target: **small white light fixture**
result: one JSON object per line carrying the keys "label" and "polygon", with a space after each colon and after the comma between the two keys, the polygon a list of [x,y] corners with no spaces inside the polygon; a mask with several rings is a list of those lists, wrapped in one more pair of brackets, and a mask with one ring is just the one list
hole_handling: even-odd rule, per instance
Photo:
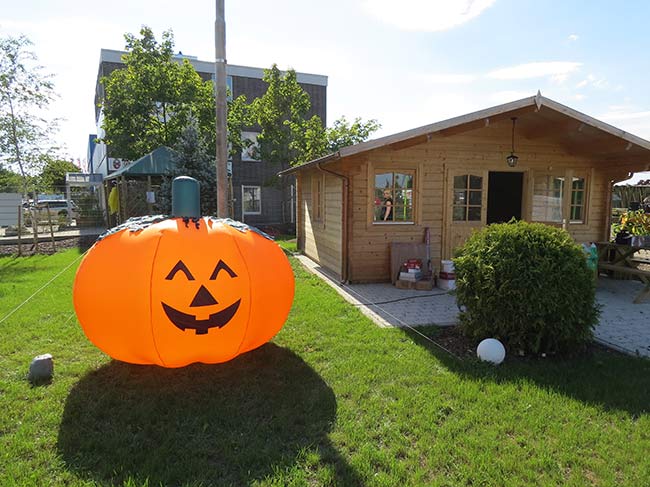
{"label": "small white light fixture", "polygon": [[504,346],[498,339],[488,338],[480,342],[477,348],[477,355],[480,360],[489,362],[495,365],[502,363],[505,357],[506,352]]}
{"label": "small white light fixture", "polygon": [[512,122],[512,144],[511,153],[508,157],[507,155],[506,161],[509,167],[513,167],[517,166],[518,158],[519,157],[514,154],[514,141],[515,125],[517,118],[518,117],[513,117],[511,118]]}

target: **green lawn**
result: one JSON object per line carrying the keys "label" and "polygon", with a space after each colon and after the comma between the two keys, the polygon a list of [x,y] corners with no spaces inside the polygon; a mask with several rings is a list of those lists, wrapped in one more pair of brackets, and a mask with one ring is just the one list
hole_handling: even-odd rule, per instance
{"label": "green lawn", "polygon": [[[304,486],[325,485],[411,486],[416,485],[650,485],[650,362],[603,351],[580,359],[508,362],[497,368],[470,361],[460,362],[407,331],[378,328],[323,283],[293,262],[297,278],[296,298],[288,323],[272,342],[227,364],[170,370],[114,362],[87,342],[72,313],[71,289],[76,263],[0,326],[0,486],[85,485],[172,486],[245,485]],[[0,258],[0,319],[80,255],[75,250],[46,257]],[[24,379],[32,356],[49,351],[55,357],[55,379],[49,386],[33,387]]]}

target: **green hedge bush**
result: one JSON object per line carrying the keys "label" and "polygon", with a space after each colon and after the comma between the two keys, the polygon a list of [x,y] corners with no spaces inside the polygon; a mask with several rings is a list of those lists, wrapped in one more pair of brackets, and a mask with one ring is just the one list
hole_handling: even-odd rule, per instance
{"label": "green hedge bush", "polygon": [[492,337],[501,340],[512,353],[520,352],[538,354],[571,351],[584,345],[592,336],[592,331],[598,319],[599,310],[595,302],[595,285],[593,272],[588,269],[582,248],[574,242],[566,231],[541,224],[522,222],[494,224],[472,235],[458,251],[454,260],[457,282],[457,304],[464,310],[461,314],[461,327],[466,335],[476,340]]}

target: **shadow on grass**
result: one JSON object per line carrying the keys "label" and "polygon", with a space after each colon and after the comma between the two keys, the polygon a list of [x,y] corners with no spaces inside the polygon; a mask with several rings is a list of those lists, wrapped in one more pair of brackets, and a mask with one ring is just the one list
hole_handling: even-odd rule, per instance
{"label": "shadow on grass", "polygon": [[360,485],[354,472],[328,441],[327,434],[335,420],[337,406],[333,392],[317,373],[292,352],[272,344],[268,344],[223,365],[194,365],[180,369],[168,369],[152,366],[137,366],[114,361],[87,375],[72,389],[66,403],[58,439],[58,448],[68,467],[102,484],[120,484],[130,479],[139,485],[148,481],[150,485],[246,485],[270,475],[276,477],[296,468],[307,471],[314,463],[324,467],[335,485]]}
{"label": "shadow on grass", "polygon": [[[445,352],[411,330],[405,328],[403,332],[419,345],[425,348],[442,361],[447,368],[462,377],[468,379],[492,381],[496,383],[514,383],[529,382],[546,389],[610,411],[622,411],[634,417],[650,412],[650,360],[632,357],[595,345],[583,354],[575,357],[528,358],[524,359],[507,357],[505,362],[497,367],[483,363],[474,358],[457,358]],[[423,331],[435,341],[435,330],[430,328]]]}

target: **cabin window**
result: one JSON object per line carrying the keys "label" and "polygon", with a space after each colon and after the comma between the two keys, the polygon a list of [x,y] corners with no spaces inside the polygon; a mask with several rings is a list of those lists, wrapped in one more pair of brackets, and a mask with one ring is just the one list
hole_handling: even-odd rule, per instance
{"label": "cabin window", "polygon": [[385,172],[375,172],[374,185],[373,217],[374,222],[384,222],[388,223],[403,222],[410,223],[414,221],[414,187],[415,171]]}
{"label": "cabin window", "polygon": [[482,195],[483,189],[482,187],[483,177],[474,175],[466,174],[467,175],[454,176],[453,193],[453,206],[452,217],[453,221],[480,221],[482,210]]}
{"label": "cabin window", "polygon": [[586,184],[586,177],[574,176],[572,179],[571,202],[570,207],[570,223],[584,223],[585,221]]}
{"label": "cabin window", "polygon": [[569,180],[563,173],[553,174],[545,174],[535,174],[534,181],[534,189],[532,211],[532,220],[549,223],[562,223],[564,219],[564,211],[565,197],[570,199],[566,202],[569,209],[569,224],[580,224],[585,223],[586,215],[587,187],[587,178],[583,175],[575,175],[570,178],[571,182],[570,188],[565,182]]}
{"label": "cabin window", "polygon": [[532,209],[532,221],[555,223],[562,223],[562,208],[565,178],[563,176],[550,174],[536,174],[534,180],[533,202]]}
{"label": "cabin window", "polygon": [[312,216],[313,220],[318,221],[322,221],[323,207],[323,177],[319,175],[320,176],[312,176]]}
{"label": "cabin window", "polygon": [[243,214],[248,215],[261,215],[261,186],[242,186],[242,194],[243,210]]}

